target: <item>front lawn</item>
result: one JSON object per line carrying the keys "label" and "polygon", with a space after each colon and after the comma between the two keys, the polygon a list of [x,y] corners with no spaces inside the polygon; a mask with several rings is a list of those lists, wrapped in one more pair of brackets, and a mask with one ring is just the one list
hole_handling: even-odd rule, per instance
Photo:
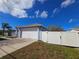
{"label": "front lawn", "polygon": [[0,59],[79,59],[79,51],[73,48],[69,47],[65,47],[63,46],[50,44],[39,41],[37,42],[36,42],[30,45],[16,51],[8,55],[7,55]]}

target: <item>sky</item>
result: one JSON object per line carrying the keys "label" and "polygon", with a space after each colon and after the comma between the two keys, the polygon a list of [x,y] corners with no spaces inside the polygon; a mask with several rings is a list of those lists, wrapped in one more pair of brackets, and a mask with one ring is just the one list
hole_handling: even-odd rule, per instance
{"label": "sky", "polygon": [[47,27],[51,25],[56,25],[61,27],[65,29],[66,30],[70,29],[74,27],[79,26],[79,0],[0,0],[0,27],[1,29],[1,24],[4,22],[6,22],[10,24],[13,28],[14,30],[16,26],[25,26],[33,24],[42,24],[42,25]]}

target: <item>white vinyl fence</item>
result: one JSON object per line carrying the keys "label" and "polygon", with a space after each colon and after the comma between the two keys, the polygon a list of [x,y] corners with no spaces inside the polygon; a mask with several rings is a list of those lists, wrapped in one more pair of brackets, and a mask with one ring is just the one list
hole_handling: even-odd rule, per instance
{"label": "white vinyl fence", "polygon": [[28,38],[37,39],[38,40],[39,39],[45,42],[51,43],[52,44],[56,44],[70,46],[75,47],[79,47],[79,33],[77,32],[69,32],[71,31],[65,32],[59,32],[45,31],[39,31],[41,32],[35,31],[37,32],[33,31],[29,31],[25,32],[22,32],[22,38]]}
{"label": "white vinyl fence", "polygon": [[41,40],[45,42],[51,43],[54,44],[66,45],[67,46],[79,47],[79,33],[77,32],[55,32],[47,31],[43,31],[42,34]]}

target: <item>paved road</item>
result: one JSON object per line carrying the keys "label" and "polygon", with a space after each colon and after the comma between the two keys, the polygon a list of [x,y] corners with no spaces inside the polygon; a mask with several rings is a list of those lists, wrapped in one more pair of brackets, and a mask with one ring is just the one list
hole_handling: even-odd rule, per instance
{"label": "paved road", "polygon": [[36,41],[37,40],[29,39],[11,39],[13,40],[8,40],[0,41],[0,57],[4,56],[15,51],[28,45]]}

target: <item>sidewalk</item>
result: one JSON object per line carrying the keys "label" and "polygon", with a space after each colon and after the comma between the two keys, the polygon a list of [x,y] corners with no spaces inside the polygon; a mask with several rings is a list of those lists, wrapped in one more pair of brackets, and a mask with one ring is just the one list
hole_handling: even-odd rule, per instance
{"label": "sidewalk", "polygon": [[27,39],[14,39],[12,40],[8,40],[0,42],[0,57],[2,57],[17,50],[22,48],[36,41],[37,40]]}

